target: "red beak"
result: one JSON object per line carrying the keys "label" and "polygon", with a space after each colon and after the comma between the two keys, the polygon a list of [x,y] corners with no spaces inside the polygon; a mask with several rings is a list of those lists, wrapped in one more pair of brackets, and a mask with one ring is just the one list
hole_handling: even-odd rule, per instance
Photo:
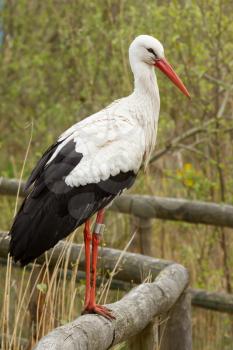
{"label": "red beak", "polygon": [[185,86],[181,80],[172,67],[165,58],[161,59],[158,59],[155,63],[154,65],[162,71],[177,87],[188,97],[191,98],[189,93]]}

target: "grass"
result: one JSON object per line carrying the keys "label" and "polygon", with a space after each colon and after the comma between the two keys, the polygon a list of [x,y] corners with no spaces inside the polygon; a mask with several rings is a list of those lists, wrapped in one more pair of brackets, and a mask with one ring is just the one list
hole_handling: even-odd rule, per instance
{"label": "grass", "polygon": [[[63,252],[52,270],[48,268],[49,260],[41,267],[33,264],[31,269],[14,267],[10,259],[0,272],[1,281],[5,281],[0,295],[1,319],[1,334],[6,336],[1,338],[1,350],[15,350],[22,349],[22,340],[28,340],[27,350],[31,350],[37,341],[55,327],[69,322],[80,315],[83,305],[85,285],[83,281],[76,282],[79,261],[72,266],[71,274],[68,270],[68,262],[69,254]],[[191,285],[211,290],[224,290],[224,278],[221,268],[221,260],[218,242],[218,229],[202,225],[190,225],[176,222],[172,223],[154,220],[153,227],[152,251],[154,256],[172,260],[182,263],[190,269]],[[233,317],[225,314],[193,308],[193,335],[194,349],[212,350],[219,349],[230,350],[231,346]],[[108,213],[106,220],[107,229],[102,240],[102,245],[112,246],[122,249],[128,249],[135,233],[132,237],[130,217],[117,213]],[[97,300],[104,303],[114,301],[120,298],[124,293],[110,290],[111,282],[117,272],[118,263],[114,270],[108,273],[108,281],[98,288]],[[10,220],[9,215],[14,211],[15,199],[1,196],[0,206],[2,210],[2,227],[6,230]],[[82,229],[80,228],[67,238],[68,242],[82,242]],[[127,349],[127,344],[120,344],[114,349]],[[99,264],[100,274],[103,269],[100,259]]]}
{"label": "grass", "polygon": [[[20,338],[27,338],[32,346],[37,342],[39,338],[58,325],[69,322],[79,313],[82,306],[81,300],[83,300],[83,288],[82,283],[78,288],[76,284],[76,278],[78,266],[78,261],[72,268],[72,272],[69,280],[65,280],[68,272],[68,265],[69,253],[65,256],[63,252],[60,256],[53,270],[49,269],[49,260],[41,267],[34,264],[29,272],[27,269],[12,268],[12,260],[8,258],[7,265],[5,269],[5,284],[4,293],[1,300],[2,306],[1,333],[8,336],[2,339],[1,349],[20,349]],[[69,237],[69,242],[73,242],[74,234]],[[61,278],[60,269],[62,269],[64,278]]]}
{"label": "grass", "polygon": [[[21,349],[21,339],[28,339],[27,349],[31,349],[40,338],[57,326],[62,325],[71,321],[79,315],[83,307],[84,294],[85,286],[83,281],[77,284],[76,280],[79,263],[79,258],[72,267],[71,274],[68,266],[70,251],[66,255],[64,249],[53,269],[49,268],[49,259],[41,266],[33,264],[30,270],[25,268],[13,267],[12,259],[8,257],[6,267],[2,269],[1,274],[5,281],[4,292],[0,300],[2,309],[1,326],[1,334],[4,334],[1,340],[1,350],[8,350],[13,349],[16,350]],[[97,294],[97,301],[105,303],[110,300],[115,300],[116,294],[111,293],[110,288],[111,282],[125,251],[127,250],[134,237],[134,234],[123,251],[113,271],[109,274],[109,278],[106,283],[102,283]],[[76,232],[75,232],[67,238],[68,243],[72,243],[75,238]],[[118,292],[116,297],[120,297],[122,293]]]}
{"label": "grass", "polygon": [[[161,115],[159,125],[157,150],[161,149],[173,140],[194,128],[204,127],[205,131],[182,141],[154,163],[146,177],[143,173],[137,180],[133,190],[137,193],[181,197],[218,202],[233,203],[232,180],[232,96],[231,81],[233,29],[232,14],[232,2],[178,1],[159,2],[111,1],[103,2],[71,1],[69,6],[64,2],[50,0],[45,2],[5,1],[1,14],[4,35],[1,50],[0,80],[1,100],[0,124],[2,132],[0,168],[4,177],[25,177],[29,174],[40,154],[64,130],[78,120],[98,110],[116,98],[127,95],[131,91],[132,81],[127,64],[127,48],[132,38],[141,33],[151,33],[164,42],[167,54],[191,91],[192,103],[186,101],[162,76],[158,75],[161,94]],[[70,280],[63,280],[58,272],[60,266],[66,274],[67,265],[63,256],[59,266],[51,272],[45,265],[41,271],[39,283],[32,282],[40,272],[35,265],[32,270],[20,270],[12,266],[10,261],[0,270],[1,286],[0,290],[1,328],[8,337],[1,339],[3,349],[17,349],[22,338],[31,338],[33,333],[39,331],[37,338],[50,327],[61,324],[77,316],[81,310],[84,290],[83,282],[76,283],[74,278],[78,265],[73,266]],[[218,228],[201,225],[192,225],[154,220],[153,229],[152,256],[174,260],[186,266],[191,273],[191,286],[216,291],[230,291],[226,283],[233,285],[233,245],[232,232],[228,229],[223,232]],[[232,349],[232,316],[193,308],[194,349],[202,350]],[[115,213],[107,215],[107,231],[101,244],[123,249],[126,245],[132,231],[129,217]],[[14,198],[0,197],[0,229],[9,230],[16,205]],[[40,300],[33,323],[29,313],[31,282],[35,287],[35,293]],[[108,298],[115,300],[122,295],[109,291]],[[31,144],[31,128],[26,127],[34,120],[34,136]],[[31,150],[26,164],[25,143]],[[82,242],[82,233],[71,239]],[[231,275],[227,277],[227,264]],[[24,158],[25,172],[21,167]],[[226,237],[225,247],[223,243],[224,233]],[[125,344],[115,348],[126,348]],[[39,313],[44,316],[39,321]],[[102,271],[101,260],[98,266]],[[102,286],[98,292],[102,293]]]}
{"label": "grass", "polygon": [[[83,305],[85,285],[83,281],[76,282],[79,260],[72,267],[71,274],[68,270],[68,263],[69,255],[63,251],[58,260],[56,266],[52,269],[48,268],[49,260],[41,267],[33,264],[31,269],[20,269],[12,265],[11,259],[7,259],[7,265],[0,270],[0,278],[4,283],[0,293],[1,321],[1,350],[16,350],[23,349],[30,350],[40,338],[55,327],[65,324],[80,315]],[[226,285],[223,271],[219,232],[218,228],[201,225],[191,225],[183,223],[153,220],[152,256],[175,261],[187,266],[190,272],[192,285],[210,290],[224,290]],[[228,350],[232,349],[231,341],[233,333],[233,317],[229,315],[193,308],[193,335],[194,349],[212,350],[219,349]],[[132,233],[131,226],[132,222],[129,216],[116,213],[108,213],[106,220],[106,230],[101,244],[127,250],[136,235]],[[108,279],[106,283],[102,283],[97,292],[97,300],[104,303],[118,300],[123,295],[121,291],[111,291],[110,287],[112,280],[117,272],[119,260],[112,272],[108,272]],[[1,196],[0,205],[1,214],[0,227],[5,230],[9,229],[12,216],[16,209],[19,198],[15,199]],[[134,188],[135,193],[153,193],[154,180],[148,175],[141,174]],[[67,238],[68,242],[82,242],[82,229],[80,228]],[[22,178],[31,142],[30,135],[22,168],[20,172],[20,178]],[[160,189],[161,194],[168,191],[169,186],[164,179]],[[122,349],[127,349],[127,344],[123,343],[114,347],[115,350]],[[229,251],[232,250],[232,240],[229,239]],[[99,271],[103,267],[99,260]]]}
{"label": "grass", "polygon": [[[21,340],[25,339],[29,340],[28,350],[33,348],[35,342],[53,328],[71,321],[79,315],[83,307],[84,293],[85,286],[83,281],[76,282],[79,261],[72,266],[71,274],[68,273],[68,262],[69,254],[64,255],[63,251],[53,270],[48,268],[49,260],[41,267],[37,266],[33,264],[31,270],[13,267],[11,259],[8,259],[7,266],[1,269],[1,281],[5,280],[5,284],[0,297],[2,311],[1,324],[1,334],[7,335],[1,339],[1,350],[15,350],[22,349]],[[225,314],[193,308],[193,331],[194,349],[213,350],[222,349],[231,350],[231,335],[233,318]],[[115,301],[123,295],[123,292],[110,291],[110,284],[112,279],[117,271],[117,264],[115,268],[109,275],[109,280],[98,288],[98,293],[97,297],[104,302],[108,302]],[[113,228],[113,233],[112,237],[115,237],[114,230],[117,226],[126,228],[129,224],[125,220],[124,215],[117,215],[115,219],[112,214],[107,216],[107,226]],[[174,241],[174,233],[166,238],[167,255],[169,248],[170,255],[165,257],[174,258],[178,261],[178,252],[172,252],[174,248],[179,242]],[[69,242],[81,240],[80,230],[67,238]],[[103,244],[107,241],[109,245],[115,246],[117,242],[112,242],[109,233]],[[154,229],[155,235],[153,244],[156,248],[158,226]],[[192,263],[191,274],[196,276],[195,263]],[[127,344],[121,344],[114,349],[127,349]],[[180,259],[184,260],[185,255],[180,254]],[[133,236],[125,247],[126,250]],[[101,260],[98,267],[101,269]],[[62,276],[60,272],[62,269]]]}

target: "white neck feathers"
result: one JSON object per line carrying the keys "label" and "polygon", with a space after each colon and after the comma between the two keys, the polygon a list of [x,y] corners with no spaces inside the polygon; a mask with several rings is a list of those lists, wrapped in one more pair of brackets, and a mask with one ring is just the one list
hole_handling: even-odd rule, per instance
{"label": "white neck feathers", "polygon": [[137,119],[145,130],[145,154],[144,161],[145,167],[147,167],[153,150],[155,145],[157,133],[157,127],[159,115],[160,103],[159,93],[156,76],[154,71],[154,67],[142,62],[131,62],[131,67],[134,74],[134,91],[132,96],[135,102],[135,106],[137,106]]}

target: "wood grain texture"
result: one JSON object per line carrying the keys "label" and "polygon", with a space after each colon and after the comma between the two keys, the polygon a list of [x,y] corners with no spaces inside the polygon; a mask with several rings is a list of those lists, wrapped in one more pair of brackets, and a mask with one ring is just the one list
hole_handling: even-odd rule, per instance
{"label": "wood grain texture", "polygon": [[190,289],[190,290],[192,298],[192,305],[212,310],[233,314],[233,295],[223,292],[210,292],[200,289],[192,289],[194,288]]}
{"label": "wood grain texture", "polygon": [[162,328],[164,328],[163,336],[162,337],[160,346],[160,350],[192,350],[192,330],[191,323],[192,325],[191,318],[191,298],[190,293],[184,292],[173,306],[166,316],[168,320],[162,324]]}
{"label": "wood grain texture", "polygon": [[152,227],[153,223],[151,219],[148,218],[136,217],[133,214],[131,217],[132,232],[136,232],[136,236],[135,236],[133,241],[130,246],[130,251],[150,256],[153,256],[152,242],[153,240],[153,231]]}
{"label": "wood grain texture", "polygon": [[220,204],[182,199],[165,197],[161,197],[141,195],[125,195],[115,199],[111,208],[109,209],[128,214],[132,214],[139,217],[146,218],[156,218],[165,220],[182,221],[193,223],[199,223],[218,226],[233,227],[233,205]]}
{"label": "wood grain texture", "polygon": [[157,320],[152,320],[143,330],[133,337],[130,338],[127,343],[128,347],[129,350],[153,350],[158,349],[159,340],[158,335],[158,322],[155,321]]}

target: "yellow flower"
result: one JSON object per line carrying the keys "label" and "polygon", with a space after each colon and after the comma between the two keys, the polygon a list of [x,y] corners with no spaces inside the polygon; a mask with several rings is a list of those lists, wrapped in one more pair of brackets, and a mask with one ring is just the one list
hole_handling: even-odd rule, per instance
{"label": "yellow flower", "polygon": [[193,187],[194,183],[193,179],[189,178],[190,179],[184,179],[184,184],[188,187]]}
{"label": "yellow flower", "polygon": [[188,172],[193,169],[192,164],[190,163],[185,163],[184,166],[184,171],[187,172]]}

